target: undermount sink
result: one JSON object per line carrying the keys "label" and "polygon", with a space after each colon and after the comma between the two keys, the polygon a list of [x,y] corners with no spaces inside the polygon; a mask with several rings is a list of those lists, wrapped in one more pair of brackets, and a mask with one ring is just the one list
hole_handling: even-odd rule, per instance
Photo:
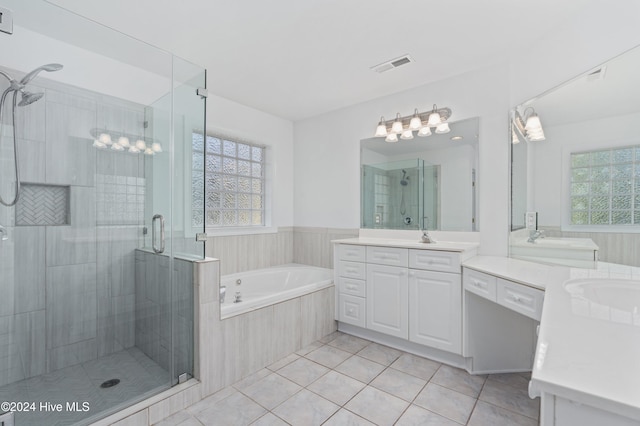
{"label": "undermount sink", "polygon": [[544,261],[551,263],[570,264],[573,266],[590,267],[594,267],[598,259],[598,247],[590,238],[557,238],[548,237],[536,239],[533,243],[527,241],[527,239],[520,239],[511,242],[511,256],[525,260]]}
{"label": "undermount sink", "polygon": [[571,297],[583,298],[593,303],[622,311],[629,312],[636,314],[640,313],[640,281],[607,279],[576,279],[568,281],[563,284],[565,290],[573,296]]}

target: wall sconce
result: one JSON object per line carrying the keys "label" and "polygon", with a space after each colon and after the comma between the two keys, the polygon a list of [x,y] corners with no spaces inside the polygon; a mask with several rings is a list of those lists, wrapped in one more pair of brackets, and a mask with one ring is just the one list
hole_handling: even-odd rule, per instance
{"label": "wall sconce", "polygon": [[98,149],[110,149],[114,151],[123,152],[125,151],[134,154],[142,153],[146,155],[154,155],[163,151],[161,144],[155,141],[151,138],[146,138],[142,136],[136,136],[112,131],[105,129],[94,128],[89,131],[94,139],[93,146]]}
{"label": "wall sconce", "polygon": [[434,103],[432,111],[421,113],[415,108],[413,115],[401,117],[398,112],[395,119],[387,121],[382,116],[377,126],[374,137],[385,137],[385,141],[391,143],[398,142],[398,137],[404,140],[413,139],[414,135],[413,131],[417,132],[417,136],[424,137],[429,136],[433,134],[431,128],[435,128],[435,133],[440,134],[448,133],[450,130],[447,120],[452,114],[451,108],[438,108]]}
{"label": "wall sconce", "polygon": [[514,126],[526,141],[532,142],[537,141],[542,141],[546,139],[544,133],[539,116],[538,116],[533,107],[527,107],[522,115],[516,110],[514,118]]}

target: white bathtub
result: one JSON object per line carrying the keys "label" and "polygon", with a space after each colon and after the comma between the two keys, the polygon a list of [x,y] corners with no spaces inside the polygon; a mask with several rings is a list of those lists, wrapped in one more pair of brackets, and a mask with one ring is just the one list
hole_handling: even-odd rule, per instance
{"label": "white bathtub", "polygon": [[[289,264],[276,267],[255,270],[222,276],[220,285],[226,287],[226,294],[225,301],[221,306],[221,318],[223,319],[294,298],[326,288],[333,285],[333,270],[329,269],[298,264]],[[239,290],[242,302],[234,303],[235,295]]]}

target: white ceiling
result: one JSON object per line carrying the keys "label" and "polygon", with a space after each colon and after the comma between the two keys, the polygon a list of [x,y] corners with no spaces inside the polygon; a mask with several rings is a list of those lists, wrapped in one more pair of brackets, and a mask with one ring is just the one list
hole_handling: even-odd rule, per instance
{"label": "white ceiling", "polygon": [[[48,0],[53,3],[164,49],[207,68],[209,90],[218,95],[275,115],[295,121],[456,75],[488,64],[525,48],[528,44],[571,19],[582,9],[602,0],[445,0],[398,0],[393,2],[377,0],[238,0],[234,1],[186,0],[179,2],[168,0]],[[370,71],[370,67],[405,54],[410,54],[416,62],[381,74]]]}

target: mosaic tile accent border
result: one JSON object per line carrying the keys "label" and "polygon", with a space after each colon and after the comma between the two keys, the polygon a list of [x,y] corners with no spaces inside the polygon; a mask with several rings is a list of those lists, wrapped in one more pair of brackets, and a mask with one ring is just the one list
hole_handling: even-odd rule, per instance
{"label": "mosaic tile accent border", "polygon": [[35,184],[22,184],[20,197],[16,206],[16,225],[21,226],[34,226],[67,225],[70,223],[69,213],[70,209],[70,186],[64,186],[43,185]]}

